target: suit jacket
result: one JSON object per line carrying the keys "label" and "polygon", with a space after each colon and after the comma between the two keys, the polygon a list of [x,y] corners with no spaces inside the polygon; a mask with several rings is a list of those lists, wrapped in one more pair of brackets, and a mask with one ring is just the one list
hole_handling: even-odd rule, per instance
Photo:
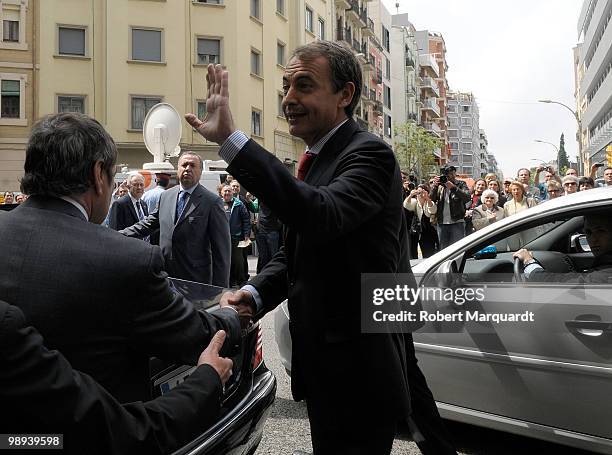
{"label": "suit jacket", "polygon": [[219,376],[210,365],[201,365],[183,382],[165,395],[148,402],[134,402],[122,405],[106,390],[91,377],[74,369],[60,352],[47,349],[39,332],[27,324],[23,312],[16,307],[0,301],[0,361],[3,367],[0,371],[0,428],[11,433],[64,433],[64,453],[77,454],[164,454],[172,452],[188,442],[216,421],[219,414],[222,388]]}
{"label": "suit jacket", "polygon": [[334,399],[358,399],[364,410],[364,414],[381,412],[390,417],[406,417],[411,409],[406,374],[404,339],[403,333],[361,334],[360,287],[361,273],[382,273],[411,272],[408,260],[407,235],[402,209],[401,175],[394,154],[383,141],[371,134],[360,130],[356,123],[350,118],[327,142],[309,170],[304,182],[297,180],[277,158],[250,139],[228,166],[228,171],[275,213],[285,226],[284,246],[257,276],[250,282],[258,291],[263,300],[265,311],[269,311],[288,297],[292,340],[292,392],[296,400],[333,392]]}
{"label": "suit jacket", "polygon": [[[111,207],[109,217],[109,227],[115,230],[120,230],[133,225],[139,221],[139,219],[136,210],[129,194],[123,196],[114,202]],[[149,212],[147,206],[141,199],[140,201],[144,216],[148,216]]]}
{"label": "suit jacket", "polygon": [[216,330],[224,328],[233,339],[227,345],[239,343],[240,331],[238,318],[233,310],[223,310],[213,315],[195,310],[193,305],[172,288],[163,267],[163,261],[159,247],[127,238],[112,230],[86,221],[81,212],[71,204],[61,199],[33,196],[10,213],[0,212],[0,236],[6,243],[0,256],[0,298],[20,308],[29,320],[43,335],[49,348],[60,350],[76,368],[92,376],[122,402],[150,399],[149,357],[154,356],[179,363],[194,364]]}
{"label": "suit jacket", "polygon": [[121,231],[125,236],[142,238],[160,229],[160,244],[165,260],[165,268],[169,275],[173,277],[224,287],[229,286],[229,278],[231,251],[231,242],[228,222],[221,198],[198,184],[189,199],[180,218],[176,220],[176,205],[180,187],[176,186],[162,193],[157,210],[138,223]]}

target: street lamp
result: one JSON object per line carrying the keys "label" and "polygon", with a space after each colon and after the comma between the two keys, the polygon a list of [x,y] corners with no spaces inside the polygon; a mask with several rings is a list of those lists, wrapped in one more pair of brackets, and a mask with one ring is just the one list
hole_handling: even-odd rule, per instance
{"label": "street lamp", "polygon": [[[556,151],[556,159],[552,161],[554,162],[556,167],[558,167],[558,163],[559,149],[554,143],[537,139],[534,139],[534,142],[542,143],[550,145],[554,147]],[[534,160],[541,161],[545,163],[543,160],[535,159],[531,159]]]}
{"label": "street lamp", "polygon": [[577,137],[579,149],[578,171],[582,174],[584,173],[583,171],[584,167],[583,165],[582,146],[582,125],[581,120],[577,112],[565,104],[560,102],[548,99],[541,99],[543,100],[538,100],[538,102],[550,104],[557,104],[562,106],[571,112],[575,119],[577,123],[578,127],[578,133]]}

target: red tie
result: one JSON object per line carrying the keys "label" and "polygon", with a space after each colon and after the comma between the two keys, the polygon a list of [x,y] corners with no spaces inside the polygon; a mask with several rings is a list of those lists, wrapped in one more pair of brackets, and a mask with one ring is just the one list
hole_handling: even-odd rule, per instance
{"label": "red tie", "polygon": [[308,151],[306,151],[299,160],[297,172],[297,178],[302,181],[304,180],[308,171],[317,155]]}

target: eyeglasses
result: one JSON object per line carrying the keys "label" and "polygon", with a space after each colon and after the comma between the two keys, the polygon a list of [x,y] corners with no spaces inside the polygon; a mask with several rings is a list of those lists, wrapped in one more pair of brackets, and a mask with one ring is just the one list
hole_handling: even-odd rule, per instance
{"label": "eyeglasses", "polygon": [[560,192],[560,190],[548,190],[548,193],[551,194],[556,194]]}
{"label": "eyeglasses", "polygon": [[574,182],[568,182],[564,183],[564,186],[574,186],[578,185]]}

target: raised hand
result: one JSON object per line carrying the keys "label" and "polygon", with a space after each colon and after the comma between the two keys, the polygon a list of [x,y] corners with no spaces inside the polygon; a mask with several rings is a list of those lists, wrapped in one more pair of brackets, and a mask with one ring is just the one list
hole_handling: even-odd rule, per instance
{"label": "raised hand", "polygon": [[206,78],[207,84],[206,115],[204,119],[198,119],[196,115],[190,113],[185,116],[186,121],[201,135],[209,141],[215,142],[220,145],[235,131],[233,120],[229,104],[228,71],[223,69],[222,65],[213,65],[208,65]]}
{"label": "raised hand", "polygon": [[201,354],[198,361],[198,365],[207,364],[213,367],[218,374],[223,385],[227,382],[231,375],[233,363],[231,359],[220,357],[219,353],[224,343],[226,336],[226,332],[220,329],[213,337],[206,349]]}

